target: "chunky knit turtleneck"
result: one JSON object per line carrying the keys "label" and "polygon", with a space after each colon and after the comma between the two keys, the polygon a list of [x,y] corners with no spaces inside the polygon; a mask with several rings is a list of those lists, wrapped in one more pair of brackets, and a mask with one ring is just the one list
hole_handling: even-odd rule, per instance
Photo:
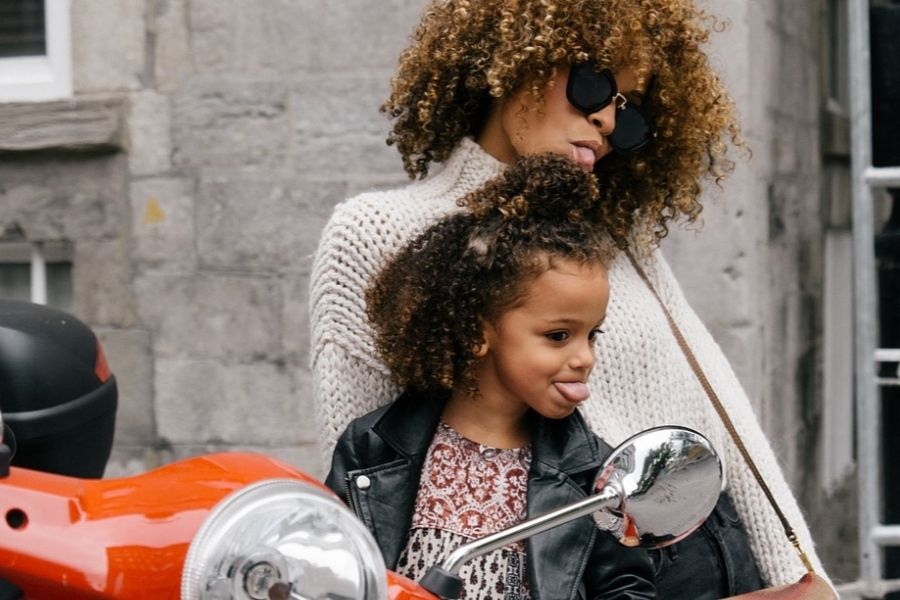
{"label": "chunky knit turtleneck", "polygon": [[[363,194],[339,204],[325,228],[312,272],[310,296],[315,405],[324,454],[328,462],[338,436],[351,420],[393,400],[400,390],[391,383],[386,367],[377,358],[365,310],[364,287],[390,254],[441,216],[457,209],[455,201],[502,171],[504,165],[486,154],[473,140],[464,139],[438,173],[400,189]],[[719,450],[725,464],[728,490],[749,532],[755,557],[769,585],[795,582],[805,570],[766,499],[725,430],[678,345],[657,302],[625,256],[619,256],[610,267],[611,297],[595,368],[590,379],[591,397],[580,408],[594,431],[613,446],[639,430],[666,424],[684,425],[704,433]],[[659,250],[643,258],[644,269],[685,336],[783,510],[820,573],[824,572],[813,550],[808,528],[749,402],[725,356],[689,305]]]}

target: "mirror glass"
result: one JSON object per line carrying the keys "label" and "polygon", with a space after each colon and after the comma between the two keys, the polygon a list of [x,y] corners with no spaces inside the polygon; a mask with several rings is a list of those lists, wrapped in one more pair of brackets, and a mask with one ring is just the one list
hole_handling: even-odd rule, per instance
{"label": "mirror glass", "polygon": [[594,520],[600,528],[611,532],[625,546],[664,547],[683,539],[703,523],[716,504],[723,485],[723,472],[721,463],[709,440],[695,431],[681,427],[664,426],[643,431],[630,438],[617,447],[606,460],[595,483],[595,491],[611,487],[619,492],[619,506],[605,509],[593,513]]}

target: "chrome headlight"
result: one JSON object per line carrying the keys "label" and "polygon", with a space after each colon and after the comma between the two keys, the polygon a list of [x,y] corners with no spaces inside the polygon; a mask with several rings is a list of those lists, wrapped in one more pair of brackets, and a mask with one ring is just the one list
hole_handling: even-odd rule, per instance
{"label": "chrome headlight", "polygon": [[281,599],[338,600],[385,600],[387,595],[386,575],[382,556],[374,539],[361,522],[337,499],[312,485],[294,480],[279,479],[262,481],[237,490],[222,500],[207,517],[190,545],[183,570],[181,596],[183,600],[258,600]]}

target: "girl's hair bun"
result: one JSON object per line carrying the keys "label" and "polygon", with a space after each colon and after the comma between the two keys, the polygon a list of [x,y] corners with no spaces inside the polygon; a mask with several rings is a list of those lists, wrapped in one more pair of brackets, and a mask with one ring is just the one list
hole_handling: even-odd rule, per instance
{"label": "girl's hair bun", "polygon": [[500,176],[476,191],[460,199],[459,205],[468,208],[478,217],[484,217],[496,211],[504,217],[509,218],[554,221],[565,219],[578,221],[588,215],[597,214],[595,208],[599,195],[596,177],[567,157],[555,154],[538,154],[522,156]]}

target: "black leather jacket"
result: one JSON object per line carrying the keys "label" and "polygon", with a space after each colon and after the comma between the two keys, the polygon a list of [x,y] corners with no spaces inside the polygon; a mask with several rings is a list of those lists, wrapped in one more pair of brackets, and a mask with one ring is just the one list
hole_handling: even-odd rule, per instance
{"label": "black leather jacket", "polygon": [[[407,539],[424,460],[445,403],[444,399],[406,393],[391,404],[353,421],[338,441],[326,484],[343,498],[375,536],[388,568],[394,569]],[[526,542],[529,585],[533,600],[615,599],[630,600],[656,598],[652,568],[646,552],[621,546],[607,533],[598,531],[590,517],[583,517],[531,538]],[[563,420],[539,419],[532,443],[532,462],[528,478],[527,513],[531,518],[585,497],[603,460],[612,449],[591,432],[578,412]]]}

